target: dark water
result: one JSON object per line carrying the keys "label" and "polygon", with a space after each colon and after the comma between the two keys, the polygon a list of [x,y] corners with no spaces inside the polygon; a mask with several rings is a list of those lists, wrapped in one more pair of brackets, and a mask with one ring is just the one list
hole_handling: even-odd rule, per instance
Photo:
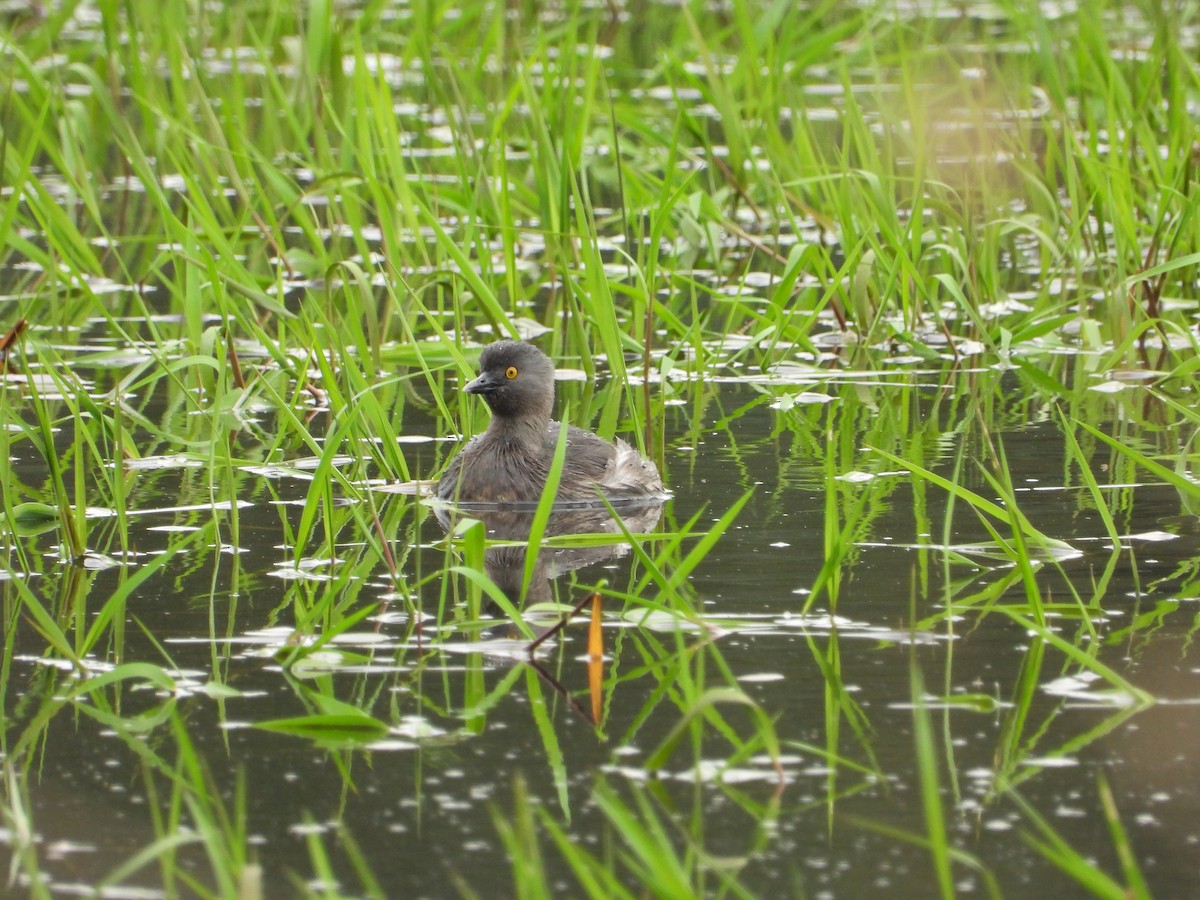
{"label": "dark water", "polygon": [[[543,675],[520,660],[505,626],[456,633],[452,611],[463,584],[449,575],[433,578],[411,596],[427,616],[427,633],[414,635],[411,610],[379,564],[354,570],[364,536],[345,528],[334,541],[339,563],[313,564],[308,578],[334,578],[348,611],[383,604],[322,656],[286,669],[275,655],[329,582],[297,579],[286,537],[308,489],[303,478],[239,474],[238,553],[215,550],[230,534],[201,533],[133,594],[126,607],[120,658],[167,665],[152,636],[179,671],[178,719],[228,805],[243,778],[248,832],[270,896],[290,896],[313,871],[307,835],[321,835],[347,892],[357,891],[338,830],[345,827],[388,896],[453,896],[462,882],[486,896],[511,892],[511,867],[492,814],[512,815],[515,777],[579,845],[602,857],[620,843],[592,798],[599,778],[630,806],[647,799],[677,841],[703,847],[717,892],[723,870],[760,896],[929,896],[934,883],[927,852],[877,827],[926,835],[914,744],[913,673],[924,680],[950,842],[991,870],[1007,896],[1051,896],[1079,890],[1030,847],[1032,808],[1069,844],[1110,872],[1119,871],[1097,788],[1103,774],[1152,890],[1177,897],[1193,880],[1198,856],[1197,669],[1189,651],[1195,627],[1197,527],[1172,488],[1128,484],[1125,471],[1096,449],[1091,463],[1113,506],[1125,549],[1115,552],[1062,445],[1059,428],[1033,400],[1019,373],[982,372],[940,379],[918,373],[881,385],[877,376],[803,386],[834,401],[772,408],[799,385],[712,383],[694,388],[689,405],[668,408],[664,473],[674,493],[660,527],[674,530],[699,510],[701,524],[716,519],[752,487],[754,496],[683,587],[711,634],[656,619],[632,626],[617,603],[606,607],[607,662],[603,725],[599,730],[551,683],[553,678],[587,712],[586,626],[574,626],[540,658]],[[67,707],[50,719],[27,787],[44,870],[59,889],[92,883],[156,838],[141,758],[176,752],[168,723],[123,735]],[[1021,510],[1042,532],[1072,547],[1036,574],[1045,599],[1058,605],[1056,633],[1157,699],[1144,709],[995,607],[1020,608],[1024,590],[1009,564],[967,549],[972,565],[946,563],[943,541],[961,548],[990,537],[961,500],[950,515],[945,491],[923,486],[868,448],[894,440],[926,441],[925,465],[947,476],[962,456],[961,482],[989,498],[985,446],[1003,443]],[[763,747],[740,759],[716,727],[675,752],[657,778],[643,764],[683,715],[669,683],[682,676],[722,688],[721,665],[773,720],[782,744],[784,787]],[[6,588],[6,638],[14,646],[4,694],[9,745],[70,684]],[[314,690],[354,703],[392,726],[388,737],[360,749],[332,749],[247,726],[312,710]],[[55,562],[53,533],[25,541],[41,573],[25,580],[49,608],[73,608],[84,628],[122,578],[118,567],[93,573]],[[380,493],[381,514],[407,585],[446,566],[441,525],[412,497]],[[204,502],[209,480],[203,469],[165,468],[140,475],[129,504],[137,510]],[[856,520],[835,603],[825,593],[804,609],[827,555],[826,473],[875,473],[876,478],[832,482],[838,524]],[[166,512],[129,520],[134,568],[180,538],[165,525],[210,529],[210,513]],[[574,602],[600,579],[626,590],[640,570],[626,555],[577,569],[552,585],[560,600]],[[454,445],[431,442],[405,445],[412,472],[431,476]],[[132,685],[120,695],[121,713],[167,709],[165,697]],[[1086,604],[1103,579],[1090,638],[1070,599],[1072,585]],[[545,839],[542,850],[560,891],[569,894],[570,874]],[[1121,401],[1085,397],[1070,408],[1100,420]],[[756,729],[743,709],[720,709],[742,741]],[[38,478],[26,444],[11,462],[23,481]],[[955,881],[965,892],[983,891],[982,878],[959,865]],[[439,426],[410,412],[406,433],[433,435]],[[193,847],[181,859],[204,880],[204,855]],[[200,688],[215,680],[240,695],[218,700]],[[125,883],[162,884],[153,866]],[[981,405],[995,424],[985,435],[977,426]],[[101,521],[88,546],[114,538]],[[1015,784],[1024,810],[997,783]]]}

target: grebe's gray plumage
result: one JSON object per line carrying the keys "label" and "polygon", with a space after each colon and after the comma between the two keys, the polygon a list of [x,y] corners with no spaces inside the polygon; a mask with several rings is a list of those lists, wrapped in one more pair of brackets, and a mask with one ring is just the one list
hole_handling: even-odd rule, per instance
{"label": "grebe's gray plumage", "polygon": [[[451,502],[511,504],[537,503],[545,486],[562,425],[551,418],[554,398],[554,369],[551,360],[535,346],[521,341],[502,341],[486,346],[480,360],[480,376],[466,385],[466,392],[481,395],[494,414],[486,431],[471,440],[443,472],[436,489],[437,498]],[[598,503],[597,489],[611,502],[660,500],[668,496],[655,466],[622,439],[611,443],[581,428],[567,425],[566,452],[555,503]]]}

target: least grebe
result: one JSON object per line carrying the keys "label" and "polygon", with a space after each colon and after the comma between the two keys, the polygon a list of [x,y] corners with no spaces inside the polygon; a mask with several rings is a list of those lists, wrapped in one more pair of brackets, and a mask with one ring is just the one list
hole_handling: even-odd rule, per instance
{"label": "least grebe", "polygon": [[[481,395],[494,414],[486,431],[472,439],[448,466],[438,482],[436,494],[439,499],[464,503],[536,504],[547,481],[561,425],[551,419],[554,396],[554,366],[540,349],[522,341],[500,341],[487,346],[480,357],[480,376],[466,385],[466,392]],[[655,465],[619,438],[614,444],[576,426],[567,426],[566,453],[555,503],[598,502],[597,488],[609,501],[660,500],[667,496]]]}

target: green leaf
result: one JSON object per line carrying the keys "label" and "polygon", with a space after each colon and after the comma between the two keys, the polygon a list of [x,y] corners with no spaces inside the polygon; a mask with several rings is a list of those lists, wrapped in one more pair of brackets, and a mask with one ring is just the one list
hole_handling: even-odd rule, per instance
{"label": "green leaf", "polygon": [[59,510],[55,507],[47,504],[35,502],[23,502],[13,508],[10,520],[11,527],[14,533],[25,536],[31,536],[51,530],[59,526],[60,520]]}
{"label": "green leaf", "polygon": [[317,714],[276,719],[255,723],[254,727],[264,730],[287,734],[325,743],[360,743],[380,739],[388,734],[386,723],[357,711],[352,714]]}

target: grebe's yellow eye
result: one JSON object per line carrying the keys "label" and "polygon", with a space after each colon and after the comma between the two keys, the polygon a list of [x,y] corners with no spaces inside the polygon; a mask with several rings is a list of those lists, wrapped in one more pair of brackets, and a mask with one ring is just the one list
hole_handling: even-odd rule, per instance
{"label": "grebe's yellow eye", "polygon": [[506,377],[510,380],[515,379],[518,375],[518,369],[514,366],[509,366],[505,371]]}

